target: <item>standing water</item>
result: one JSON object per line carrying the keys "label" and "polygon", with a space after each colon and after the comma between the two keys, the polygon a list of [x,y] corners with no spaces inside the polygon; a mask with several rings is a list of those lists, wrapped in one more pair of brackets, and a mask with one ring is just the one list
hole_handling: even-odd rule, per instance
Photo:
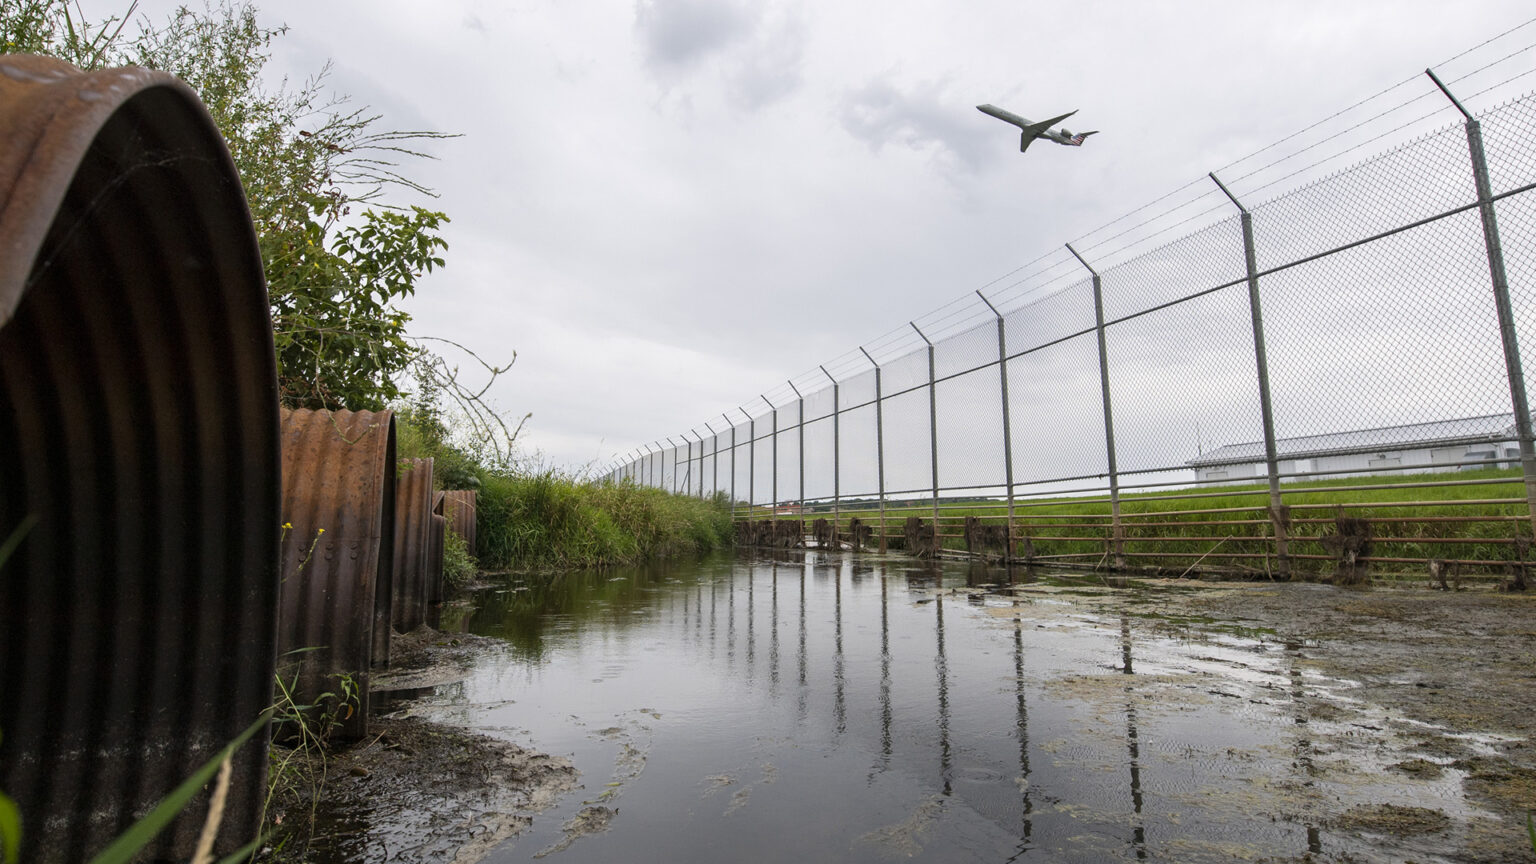
{"label": "standing water", "polygon": [[[1308,647],[1228,624],[1168,616],[1158,598],[1181,588],[1114,588],[1095,575],[1025,580],[1023,572],[809,551],[515,582],[485,594],[463,626],[506,645],[479,660],[464,681],[442,687],[406,708],[411,714],[568,757],[581,772],[581,786],[492,853],[486,862],[1453,860],[1435,857],[1436,839],[1411,847],[1389,827],[1365,828],[1337,817],[1390,801],[1402,801],[1402,813],[1435,812],[1463,821],[1478,816],[1459,794],[1460,774],[1445,772],[1419,782],[1409,795],[1363,779],[1386,756],[1372,707],[1351,699],[1350,682],[1330,678],[1303,663]],[[1360,777],[1329,779],[1316,767],[1344,759]],[[1433,812],[1406,806],[1433,799]]]}

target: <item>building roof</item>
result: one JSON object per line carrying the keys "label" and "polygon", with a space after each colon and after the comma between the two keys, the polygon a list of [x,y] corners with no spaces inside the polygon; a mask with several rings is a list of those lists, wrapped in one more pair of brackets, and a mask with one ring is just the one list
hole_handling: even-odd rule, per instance
{"label": "building roof", "polygon": [[[1277,459],[1298,459],[1394,450],[1512,441],[1517,440],[1513,414],[1502,414],[1300,437],[1276,439]],[[1225,445],[1186,462],[1191,468],[1262,462],[1266,459],[1264,443],[1260,441]]]}

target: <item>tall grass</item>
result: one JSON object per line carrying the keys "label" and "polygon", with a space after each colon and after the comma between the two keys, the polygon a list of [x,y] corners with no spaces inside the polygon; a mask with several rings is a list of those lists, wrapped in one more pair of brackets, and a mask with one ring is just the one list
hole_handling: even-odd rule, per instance
{"label": "tall grass", "polygon": [[488,568],[531,567],[582,567],[637,563],[662,557],[705,552],[731,545],[732,529],[729,507],[721,501],[707,501],[631,484],[597,485],[548,469],[528,474],[489,473],[483,477],[478,496],[477,533],[481,563]]}
{"label": "tall grass", "polygon": [[[434,458],[434,487],[441,489],[476,489],[478,565],[487,569],[528,568],[575,568],[638,563],[675,555],[695,554],[729,546],[733,535],[729,505],[723,496],[712,502],[627,483],[603,486],[554,468],[485,458],[481,448],[459,445],[432,390],[427,387],[412,403],[395,406],[398,458]],[[468,581],[462,570],[472,559],[448,537],[445,548],[445,565],[451,573],[450,581]]]}

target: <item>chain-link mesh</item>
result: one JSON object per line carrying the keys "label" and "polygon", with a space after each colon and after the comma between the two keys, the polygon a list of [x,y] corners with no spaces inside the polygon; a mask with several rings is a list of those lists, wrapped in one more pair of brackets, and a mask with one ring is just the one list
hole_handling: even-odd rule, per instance
{"label": "chain-link mesh", "polygon": [[1529,402],[1536,377],[1536,190],[1502,199],[1495,208],[1502,239],[1502,250],[1507,270],[1514,319]]}
{"label": "chain-link mesh", "polygon": [[839,440],[840,493],[843,498],[877,498],[879,493],[876,415],[875,407],[871,401],[840,415]]}
{"label": "chain-link mesh", "polygon": [[1102,277],[1104,316],[1110,322],[1188,297],[1193,293],[1242,280],[1246,273],[1243,241],[1238,216],[1234,213],[1232,217],[1105,271]]}
{"label": "chain-link mesh", "polygon": [[1480,119],[1492,192],[1495,196],[1536,182],[1536,147],[1531,146],[1531,138],[1536,129],[1536,100],[1529,97],[1509,103],[1490,112]]}
{"label": "chain-link mesh", "polygon": [[[1412,468],[1450,470],[1494,452],[1505,461],[1518,438],[1484,221],[1479,208],[1467,126],[1457,123],[1254,207],[1251,216],[1259,308],[1250,295],[1243,223],[1234,206],[1232,215],[1099,273],[1105,327],[1096,327],[1094,279],[1064,252],[1046,267],[988,295],[1003,314],[1002,345],[993,313],[979,297],[962,298],[904,330],[830,363],[770,392],[774,409],[689,446],[659,445],[618,472],[638,482],[701,495],[721,491],[758,505],[878,497],[901,497],[1004,495],[1010,460],[1016,494],[1106,486],[1112,448],[1118,472],[1172,485],[1266,475],[1266,437],[1275,441],[1279,475]],[[1536,100],[1529,96],[1490,111],[1479,120],[1493,195],[1509,194],[1494,205],[1519,356],[1527,378],[1536,370],[1536,191],[1512,193],[1536,182]],[[1263,423],[1259,347],[1267,357],[1273,426]],[[1106,436],[1105,386],[1112,402],[1113,445]],[[1011,454],[1003,443],[1005,417],[1011,431]]]}
{"label": "chain-link mesh", "polygon": [[875,398],[875,373],[873,368],[851,376],[840,381],[840,403],[844,412],[862,406],[872,404]]}
{"label": "chain-link mesh", "polygon": [[[997,365],[938,383],[937,432],[940,482],[944,487],[960,488],[997,485],[1005,475],[1000,378]],[[994,337],[993,354],[997,351]]]}
{"label": "chain-link mesh", "polygon": [[1010,356],[1035,350],[1096,327],[1092,283],[1085,279],[1048,296],[1005,314],[1005,333]]}
{"label": "chain-link mesh", "polygon": [[808,422],[805,428],[804,458],[806,482],[806,497],[812,500],[833,498],[837,479],[834,472],[835,443],[834,438],[834,424],[829,411],[828,416]]}
{"label": "chain-link mesh", "polygon": [[1277,439],[1329,434],[1336,437],[1325,449],[1340,450],[1372,446],[1370,430],[1508,413],[1510,402],[1479,220],[1476,212],[1465,212],[1362,247],[1357,247],[1264,278],[1262,288]]}
{"label": "chain-link mesh", "polygon": [[1323,253],[1423,219],[1429,218],[1475,201],[1475,188],[1468,155],[1467,139],[1463,127],[1455,126],[1427,136],[1341,173],[1302,188],[1253,209],[1258,260],[1261,271]]}
{"label": "chain-link mesh", "polygon": [[729,456],[733,469],[733,489],[732,494],[733,502],[750,502],[752,452],[751,437],[752,424],[743,423],[733,427],[732,434],[734,441]]}
{"label": "chain-link mesh", "polygon": [[893,360],[882,361],[883,393],[888,398],[921,387],[926,387],[929,381],[928,355],[926,350],[919,350]]}
{"label": "chain-link mesh", "polygon": [[931,447],[929,394],[926,387],[886,399],[883,406],[885,467],[887,492],[907,497],[913,493],[928,494],[932,489],[930,462]]}
{"label": "chain-link mesh", "polygon": [[1108,472],[1096,336],[1090,332],[1009,360],[1011,435],[1016,483],[1031,484],[1055,479],[1100,476]]}
{"label": "chain-link mesh", "polygon": [[1188,472],[1203,453],[1228,443],[1263,440],[1258,384],[1247,282],[1176,304],[1155,314],[1134,318],[1106,328],[1118,470],[1124,472],[1171,470]]}

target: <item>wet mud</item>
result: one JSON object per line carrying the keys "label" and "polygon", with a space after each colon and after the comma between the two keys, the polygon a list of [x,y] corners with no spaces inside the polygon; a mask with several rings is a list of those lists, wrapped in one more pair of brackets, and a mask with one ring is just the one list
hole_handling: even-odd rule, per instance
{"label": "wet mud", "polygon": [[[1295,770],[1285,777],[1243,776],[1241,769],[1210,771],[1210,794],[1195,793],[1200,807],[1237,816],[1265,811],[1357,837],[1362,846],[1395,850],[1404,860],[1536,862],[1525,827],[1536,796],[1536,596],[1493,590],[1441,591],[1418,585],[1351,589],[1309,584],[1200,583],[1176,580],[1131,580],[1122,587],[1054,582],[1003,588],[990,594],[1012,597],[1011,604],[987,609],[995,617],[1036,627],[1073,627],[1087,615],[1133,619],[1139,632],[1157,632],[1193,651],[1194,662],[1163,664],[1143,650],[1134,694],[1113,674],[1071,674],[1040,683],[1055,698],[1102,706],[1106,715],[1125,711],[1128,699],[1142,718],[1175,713],[1201,703],[1249,704],[1292,712],[1298,731],[1284,752],[1177,753],[1174,758],[1237,766],[1288,758]],[[1061,740],[1046,746],[1068,756],[1081,742]],[[1294,860],[1358,860],[1323,854]],[[1239,782],[1218,783],[1224,772]]]}
{"label": "wet mud", "polygon": [[367,737],[349,747],[328,752],[276,748],[274,762],[284,764],[293,779],[273,803],[273,834],[260,860],[278,862],[439,861],[454,864],[477,864],[502,842],[527,830],[535,814],[547,809],[578,784],[578,772],[568,759],[541,754],[501,739],[409,715],[409,697],[463,678],[469,662],[499,648],[499,641],[465,634],[444,634],[424,627],[393,640],[394,669],[374,683],[375,713]]}

